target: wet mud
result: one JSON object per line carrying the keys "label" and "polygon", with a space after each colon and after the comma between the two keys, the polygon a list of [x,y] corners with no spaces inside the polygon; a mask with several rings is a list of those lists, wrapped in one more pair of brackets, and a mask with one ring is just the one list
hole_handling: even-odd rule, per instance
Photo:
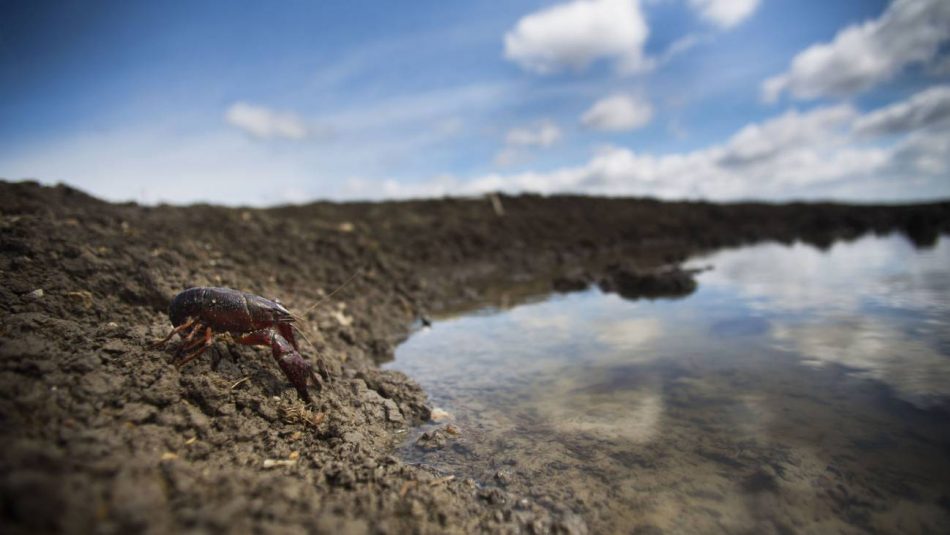
{"label": "wet mud", "polygon": [[[0,189],[0,519],[4,533],[257,532],[397,533],[540,532],[585,533],[589,524],[582,511],[540,482],[528,492],[509,489],[504,481],[455,478],[396,458],[397,445],[433,416],[426,394],[409,376],[379,369],[420,320],[494,301],[499,286],[534,287],[514,299],[528,299],[550,290],[573,291],[593,282],[627,297],[688,293],[696,283],[676,265],[691,254],[768,239],[825,246],[869,232],[902,231],[922,248],[935,243],[940,233],[950,231],[950,203],[909,206],[879,206],[662,203],[658,201],[535,196],[501,197],[502,213],[487,199],[368,203],[319,203],[262,210],[199,205],[184,207],[105,203],[68,187],[1,182]],[[226,286],[277,299],[304,319],[300,326],[313,344],[300,346],[305,358],[322,357],[330,377],[309,406],[302,404],[266,350],[217,341],[212,352],[179,371],[172,364],[172,351],[148,347],[168,333],[167,303],[178,292],[190,286]],[[769,478],[749,469],[749,486],[767,489]],[[345,288],[304,313],[354,274],[359,273]],[[430,441],[452,441],[444,432]]]}

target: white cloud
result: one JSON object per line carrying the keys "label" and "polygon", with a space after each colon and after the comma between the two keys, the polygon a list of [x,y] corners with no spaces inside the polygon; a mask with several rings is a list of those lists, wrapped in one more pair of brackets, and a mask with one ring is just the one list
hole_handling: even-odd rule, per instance
{"label": "white cloud", "polygon": [[497,153],[494,159],[495,165],[503,167],[509,166],[524,160],[529,156],[532,149],[551,146],[562,139],[563,133],[556,123],[550,120],[543,120],[533,125],[513,128],[508,131],[505,138],[506,146]]}
{"label": "white cloud", "polygon": [[662,155],[640,154],[625,148],[604,147],[585,165],[542,173],[524,173],[508,176],[491,175],[469,183],[468,187],[477,191],[498,189],[539,191],[545,193],[573,191],[612,195],[656,195],[662,197],[703,197],[723,199],[750,196],[774,196],[822,182],[861,177],[879,170],[887,161],[886,151],[874,148],[859,149],[847,146],[848,127],[857,113],[849,106],[836,106],[803,113],[793,111],[766,122],[747,126],[724,143],[688,153]]}
{"label": "white cloud", "polygon": [[811,99],[830,96],[846,96],[861,92],[890,79],[910,64],[931,62],[939,54],[941,44],[950,39],[950,3],[945,0],[894,0],[879,18],[842,28],[831,42],[813,45],[796,55],[788,71],[768,79],[762,85],[763,100],[773,103],[784,91],[799,99]]}
{"label": "white cloud", "polygon": [[390,96],[326,113],[321,118],[321,122],[330,124],[342,132],[367,132],[390,129],[395,126],[416,125],[427,123],[447,122],[452,130],[451,125],[454,121],[459,128],[463,125],[460,110],[477,113],[503,105],[511,98],[508,87],[503,84],[492,83],[455,86],[435,90]]}
{"label": "white cloud", "polygon": [[[945,195],[948,190],[946,176],[950,169],[950,126],[935,126],[914,131],[888,143],[879,143],[883,138],[857,134],[855,125],[871,124],[881,109],[863,115],[848,104],[814,108],[803,113],[793,110],[763,122],[747,125],[724,142],[689,152],[657,155],[611,146],[600,148],[585,164],[543,172],[529,171],[511,174],[494,173],[467,180],[444,176],[436,183],[393,184],[387,193],[393,196],[427,196],[447,194],[478,194],[490,191],[555,193],[568,192],[608,195],[646,195],[664,198],[704,198],[716,200],[752,198],[780,199],[841,197],[859,199],[916,195],[927,195],[926,186]],[[897,109],[927,99],[925,92],[893,106]]]}
{"label": "white cloud", "polygon": [[464,121],[457,117],[450,117],[450,118],[439,121],[434,125],[435,132],[439,135],[446,137],[446,138],[455,136],[464,130]]}
{"label": "white cloud", "polygon": [[950,129],[944,127],[943,131],[931,132],[926,130],[914,133],[908,136],[894,147],[891,163],[891,167],[896,175],[908,178],[918,179],[922,176],[941,176],[946,182],[946,177],[950,175]]}
{"label": "white cloud", "polygon": [[858,112],[846,104],[829,107],[819,108],[806,113],[800,113],[794,110],[785,113],[777,118],[758,124],[750,124],[743,128],[727,142],[718,160],[723,165],[731,167],[749,166],[769,161],[799,147],[810,146],[822,146],[829,147],[840,144],[841,127],[856,117]]}
{"label": "white cloud", "polygon": [[562,133],[559,127],[552,121],[547,120],[541,122],[534,126],[514,128],[508,131],[506,138],[506,144],[514,146],[530,146],[547,147],[558,141],[562,138]]}
{"label": "white cloud", "polygon": [[256,137],[263,139],[280,138],[297,140],[302,139],[308,135],[308,130],[303,120],[293,113],[285,112],[277,112],[265,107],[252,105],[244,102],[236,102],[225,112],[225,120],[230,124]]}
{"label": "white cloud", "polygon": [[493,162],[496,166],[503,167],[507,167],[516,163],[524,157],[524,153],[517,149],[510,147],[505,147],[498,152],[494,157]]}
{"label": "white cloud", "polygon": [[575,0],[568,3],[559,4],[528,15],[520,19],[514,28],[506,33],[504,40],[506,58],[517,63],[527,70],[544,74],[570,69],[583,70],[596,60],[605,59],[614,60],[618,72],[630,74],[649,69],[651,62],[644,54],[643,48],[649,34],[649,30],[642,13],[638,0]]}
{"label": "white cloud", "polygon": [[699,45],[712,39],[712,34],[703,35],[693,34],[688,34],[679,38],[667,47],[667,49],[656,59],[655,64],[660,65],[666,64],[678,56],[690,50]]}
{"label": "white cloud", "polygon": [[731,28],[741,23],[754,13],[759,4],[759,0],[690,0],[690,5],[693,9],[697,10],[702,17],[720,28],[727,29]]}
{"label": "white cloud", "polygon": [[653,107],[647,100],[633,95],[615,94],[596,101],[582,116],[581,121],[585,126],[599,130],[616,131],[628,131],[643,127],[650,122],[653,116]]}
{"label": "white cloud", "polygon": [[931,88],[917,94],[905,101],[890,105],[867,115],[855,123],[854,128],[856,132],[865,135],[876,135],[899,134],[931,127],[945,125],[950,121],[950,84]]}

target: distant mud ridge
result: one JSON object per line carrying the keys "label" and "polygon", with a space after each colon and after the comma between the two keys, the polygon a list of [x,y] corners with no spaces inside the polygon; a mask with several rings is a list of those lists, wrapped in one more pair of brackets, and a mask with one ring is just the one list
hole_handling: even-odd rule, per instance
{"label": "distant mud ridge", "polygon": [[[696,286],[690,274],[676,267],[689,254],[764,240],[803,241],[823,247],[870,232],[902,231],[921,247],[934,244],[940,232],[950,232],[950,202],[911,206],[878,206],[669,203],[647,200],[523,196],[486,199],[311,205],[258,210],[200,205],[181,207],[105,203],[70,188],[1,182],[0,187],[0,308],[0,521],[5,533],[125,533],[135,531],[294,532],[586,532],[588,520],[546,498],[542,481],[531,496],[513,495],[495,482],[463,480],[402,463],[391,455],[408,428],[431,417],[424,392],[403,374],[378,370],[417,318],[485,303],[493,286],[534,281],[539,291],[571,291],[594,284],[627,297],[688,294]],[[306,357],[323,356],[330,378],[311,406],[303,406],[266,351],[218,341],[213,352],[179,371],[171,363],[171,354],[148,347],[170,330],[166,307],[172,295],[189,286],[226,286],[281,300],[291,311],[302,312],[358,270],[364,273],[306,316],[303,329],[316,347],[300,346]]]}

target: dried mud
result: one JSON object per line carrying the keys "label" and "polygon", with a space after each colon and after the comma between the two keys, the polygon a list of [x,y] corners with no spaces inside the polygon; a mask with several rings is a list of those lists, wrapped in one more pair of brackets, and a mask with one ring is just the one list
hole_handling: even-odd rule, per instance
{"label": "dried mud", "polygon": [[[909,206],[877,206],[674,203],[640,200],[525,196],[500,198],[502,213],[486,199],[341,204],[321,203],[263,210],[199,205],[184,207],[105,203],[68,187],[0,182],[0,521],[4,533],[255,532],[348,533],[587,532],[584,517],[544,496],[543,481],[528,499],[493,481],[460,480],[400,461],[392,455],[408,430],[431,417],[425,394],[408,376],[378,369],[418,319],[491,301],[496,288],[533,281],[539,291],[578,289],[595,282],[629,297],[691,291],[692,279],[674,266],[690,253],[770,239],[788,242],[800,239],[821,246],[869,232],[903,231],[921,247],[935,242],[938,233],[950,231],[950,203]],[[301,347],[308,359],[321,354],[332,376],[310,407],[300,403],[266,350],[218,342],[213,353],[178,371],[169,352],[148,347],[168,332],[167,303],[182,288],[201,285],[228,286],[278,299],[300,314],[357,272],[361,273],[347,287],[307,313],[303,328],[315,347]]]}

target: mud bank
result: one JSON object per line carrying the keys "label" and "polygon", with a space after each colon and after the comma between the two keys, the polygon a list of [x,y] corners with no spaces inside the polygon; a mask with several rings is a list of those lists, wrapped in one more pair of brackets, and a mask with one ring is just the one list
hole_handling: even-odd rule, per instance
{"label": "mud bank", "polygon": [[[870,232],[902,231],[921,247],[934,243],[939,233],[950,231],[950,203],[909,206],[879,206],[664,203],[655,201],[566,197],[501,197],[501,212],[489,200],[442,200],[383,203],[316,204],[262,210],[209,206],[151,207],[103,202],[66,187],[47,188],[30,183],[0,183],[0,520],[5,532],[123,533],[140,531],[277,532],[586,532],[586,519],[546,496],[542,484],[527,498],[491,481],[462,480],[402,463],[392,453],[411,427],[430,418],[426,396],[409,377],[379,369],[418,318],[493,302],[497,288],[514,287],[566,291],[595,283],[628,297],[689,292],[692,282],[685,272],[670,268],[692,253],[764,240],[803,241],[822,246]],[[304,311],[359,270],[360,274],[344,289],[308,313],[303,329],[316,347],[303,346],[306,356],[321,355],[332,375],[311,406],[303,406],[266,351],[218,342],[215,353],[177,371],[167,351],[148,349],[170,329],[165,310],[172,295],[189,286],[228,286],[279,299],[294,312]]]}

